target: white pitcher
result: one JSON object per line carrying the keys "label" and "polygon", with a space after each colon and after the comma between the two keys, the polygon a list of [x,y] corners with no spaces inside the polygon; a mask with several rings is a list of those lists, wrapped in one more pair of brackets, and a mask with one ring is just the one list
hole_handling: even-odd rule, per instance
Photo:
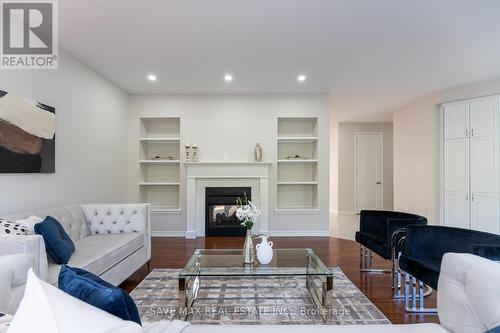
{"label": "white pitcher", "polygon": [[262,242],[261,243],[256,245],[256,248],[257,258],[260,263],[264,265],[268,264],[272,261],[273,255],[273,242],[268,240],[267,236],[261,235]]}

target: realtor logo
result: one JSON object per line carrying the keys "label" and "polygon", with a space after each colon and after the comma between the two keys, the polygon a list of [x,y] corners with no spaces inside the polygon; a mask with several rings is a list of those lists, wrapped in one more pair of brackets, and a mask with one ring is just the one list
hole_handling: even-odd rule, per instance
{"label": "realtor logo", "polygon": [[57,17],[57,3],[54,1],[33,1],[29,2],[13,1],[2,1],[1,4],[2,31],[1,36],[1,59],[0,68],[5,69],[57,69],[58,63],[57,32],[58,32]]}

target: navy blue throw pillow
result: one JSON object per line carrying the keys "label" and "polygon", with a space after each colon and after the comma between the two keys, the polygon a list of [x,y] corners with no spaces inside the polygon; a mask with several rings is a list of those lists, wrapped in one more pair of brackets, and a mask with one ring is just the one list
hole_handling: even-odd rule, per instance
{"label": "navy blue throw pillow", "polygon": [[124,320],[133,321],[141,325],[141,321],[139,315],[137,307],[131,297],[123,290],[103,280],[94,274],[78,268],[62,265],[58,279],[58,288],[74,297]]}
{"label": "navy blue throw pillow", "polygon": [[48,215],[43,222],[35,224],[34,229],[35,233],[43,236],[44,241],[47,253],[54,262],[58,264],[67,264],[71,256],[75,252],[75,247],[73,242],[60,223],[54,218]]}
{"label": "navy blue throw pillow", "polygon": [[498,326],[496,327],[491,329],[485,332],[486,333],[500,333],[500,326]]}

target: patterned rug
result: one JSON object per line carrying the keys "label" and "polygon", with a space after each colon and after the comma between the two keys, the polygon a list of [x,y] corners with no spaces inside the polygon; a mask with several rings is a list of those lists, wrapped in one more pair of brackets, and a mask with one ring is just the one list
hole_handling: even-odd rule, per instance
{"label": "patterned rug", "polygon": [[[187,320],[193,324],[219,324],[224,325],[247,324],[292,324],[296,325],[307,324],[326,324],[313,304],[305,285],[305,278],[231,278],[203,278],[198,297],[189,313]],[[360,291],[344,274],[339,268],[335,267],[331,269],[333,273],[333,289],[330,291],[326,325],[351,325],[390,324],[390,322]],[[131,295],[138,307],[142,321],[149,322],[167,319],[171,320],[179,318],[178,297],[178,274],[180,270],[174,269],[154,269],[133,291]]]}

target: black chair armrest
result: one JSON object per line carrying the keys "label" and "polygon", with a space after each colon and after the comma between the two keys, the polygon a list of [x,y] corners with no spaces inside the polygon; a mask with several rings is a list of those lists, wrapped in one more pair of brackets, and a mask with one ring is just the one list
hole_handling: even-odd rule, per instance
{"label": "black chair armrest", "polygon": [[[387,223],[386,228],[387,232],[386,239],[390,241],[393,239],[393,236],[395,232],[407,231],[406,230],[407,226],[414,225],[426,225],[427,223],[427,219],[423,218],[419,219],[388,219],[386,223]],[[396,240],[395,239],[396,243],[401,236]]]}
{"label": "black chair armrest", "polygon": [[496,261],[500,261],[500,245],[491,245],[487,244],[483,245],[479,244],[473,244],[471,253],[491,260]]}

